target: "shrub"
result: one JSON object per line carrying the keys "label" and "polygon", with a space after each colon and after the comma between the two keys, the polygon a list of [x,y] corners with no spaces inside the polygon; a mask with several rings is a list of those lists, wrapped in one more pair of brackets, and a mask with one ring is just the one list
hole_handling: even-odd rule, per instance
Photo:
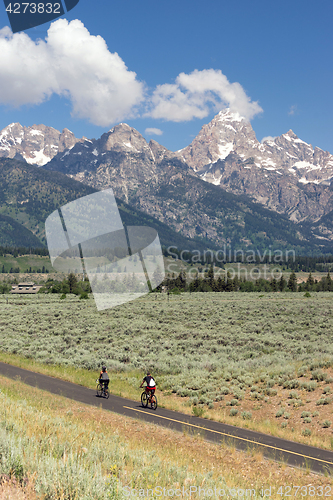
{"label": "shrub", "polygon": [[276,413],[276,415],[274,415],[278,418],[281,417],[284,413],[284,409],[279,409]]}
{"label": "shrub", "polygon": [[223,388],[222,386],[220,390],[221,394],[226,395],[230,393],[230,391],[228,387],[224,386]]}
{"label": "shrub", "polygon": [[64,292],[60,297],[61,300],[66,299],[66,295]]}
{"label": "shrub", "polygon": [[298,399],[298,395],[297,391],[291,391],[289,394],[289,398],[292,399]]}
{"label": "shrub", "polygon": [[317,387],[317,383],[315,381],[311,381],[307,383],[306,382],[301,384],[301,388],[307,390],[309,392],[310,392],[314,391]]}
{"label": "shrub", "polygon": [[325,400],[326,399],[323,398],[319,399],[316,403],[316,405],[321,405],[325,404]]}
{"label": "shrub", "polygon": [[292,389],[299,388],[300,384],[299,380],[295,379],[289,381],[289,388]]}
{"label": "shrub", "polygon": [[268,388],[267,387],[264,391],[265,394],[271,396],[276,396],[277,394],[277,390]]}
{"label": "shrub", "polygon": [[289,419],[290,417],[290,413],[284,413],[283,417],[285,418],[283,419]]}
{"label": "shrub", "polygon": [[242,418],[245,420],[250,420],[252,417],[252,413],[250,412],[245,411],[241,413]]}
{"label": "shrub", "polygon": [[331,426],[332,422],[328,420],[325,420],[322,425],[323,428],[327,428]]}
{"label": "shrub", "polygon": [[303,421],[305,422],[303,423],[311,423],[312,421],[311,417],[305,417]]}
{"label": "shrub", "polygon": [[323,389],[323,393],[326,394],[330,393],[331,392],[331,388],[330,387],[326,387]]}
{"label": "shrub", "polygon": [[237,399],[233,399],[230,401],[230,405],[232,406],[236,406],[238,404],[238,400]]}
{"label": "shrub", "polygon": [[311,436],[311,430],[307,428],[303,430],[302,433],[303,436]]}
{"label": "shrub", "polygon": [[244,395],[243,393],[239,391],[235,391],[234,394],[234,398],[238,400],[242,400]]}
{"label": "shrub", "polygon": [[315,417],[319,416],[319,412],[317,411],[315,411],[312,415],[312,417]]}
{"label": "shrub", "polygon": [[282,428],[286,428],[288,424],[287,422],[282,422],[281,425]]}
{"label": "shrub", "polygon": [[199,406],[193,406],[192,411],[193,415],[197,417],[202,417],[204,413],[204,408]]}
{"label": "shrub", "polygon": [[238,413],[238,409],[234,408],[233,407],[230,411],[230,416],[236,416]]}
{"label": "shrub", "polygon": [[305,367],[304,365],[300,367],[297,372],[297,376],[300,377],[304,376],[308,369],[306,365]]}
{"label": "shrub", "polygon": [[311,412],[305,411],[304,410],[301,414],[301,418],[311,417],[309,416],[311,416]]}
{"label": "shrub", "polygon": [[209,409],[213,409],[214,408],[214,404],[212,401],[208,403],[208,407]]}
{"label": "shrub", "polygon": [[199,401],[199,403],[203,404],[207,404],[211,401],[205,396],[200,396]]}
{"label": "shrub", "polygon": [[307,291],[304,293],[304,297],[308,297],[307,298],[311,297],[311,295],[309,291]]}
{"label": "shrub", "polygon": [[327,378],[327,374],[321,371],[322,370],[312,371],[312,378],[313,380],[322,381],[326,379]]}
{"label": "shrub", "polygon": [[79,299],[88,299],[89,297],[88,293],[86,292],[82,292],[80,295]]}

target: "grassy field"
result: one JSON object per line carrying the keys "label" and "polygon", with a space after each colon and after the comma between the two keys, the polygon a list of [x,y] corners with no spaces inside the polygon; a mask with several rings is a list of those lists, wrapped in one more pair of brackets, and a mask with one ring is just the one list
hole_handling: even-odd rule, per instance
{"label": "grassy field", "polygon": [[100,312],[96,310],[93,299],[81,300],[75,296],[68,296],[64,301],[56,294],[29,296],[0,296],[0,359],[92,387],[101,364],[106,364],[111,375],[111,390],[126,397],[138,399],[140,394],[138,387],[145,371],[150,368],[158,381],[158,399],[163,406],[230,423],[329,449],[333,448],[332,424],[333,420],[332,386],[333,378],[333,295],[329,293],[318,293],[306,298],[302,293],[243,294],[239,293],[197,293],[176,295],[152,294],[118,307]]}

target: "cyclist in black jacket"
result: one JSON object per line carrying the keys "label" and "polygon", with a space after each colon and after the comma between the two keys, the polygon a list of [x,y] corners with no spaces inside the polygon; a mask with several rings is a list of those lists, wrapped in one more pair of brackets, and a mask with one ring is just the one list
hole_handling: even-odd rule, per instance
{"label": "cyclist in black jacket", "polygon": [[141,382],[140,388],[142,388],[144,383],[146,383],[145,391],[150,398],[155,392],[156,388],[156,384],[154,378],[152,377],[150,372],[147,372],[147,374],[143,379],[142,384]]}

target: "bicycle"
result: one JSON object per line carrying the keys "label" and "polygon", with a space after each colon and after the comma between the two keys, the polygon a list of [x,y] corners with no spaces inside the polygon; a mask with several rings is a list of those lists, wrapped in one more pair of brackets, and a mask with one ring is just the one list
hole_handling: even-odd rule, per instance
{"label": "bicycle", "polygon": [[97,385],[96,390],[98,398],[99,397],[103,397],[107,399],[109,398],[109,393],[108,388],[105,387],[105,385],[100,383],[98,378],[96,381]]}
{"label": "bicycle", "polygon": [[148,395],[145,390],[141,395],[141,403],[144,408],[148,407],[148,404],[150,404],[151,409],[157,410],[157,398],[155,394],[151,395],[151,393]]}

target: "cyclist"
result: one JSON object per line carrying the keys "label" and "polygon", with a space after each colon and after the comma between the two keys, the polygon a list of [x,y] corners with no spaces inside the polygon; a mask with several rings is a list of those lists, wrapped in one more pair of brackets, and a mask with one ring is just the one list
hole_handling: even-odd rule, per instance
{"label": "cyclist", "polygon": [[147,372],[147,374],[143,379],[142,384],[141,382],[140,388],[142,388],[144,383],[146,383],[145,390],[145,391],[149,397],[149,400],[153,394],[154,395],[156,388],[156,384],[154,378],[152,377],[150,372]]}
{"label": "cyclist", "polygon": [[108,389],[109,381],[109,376],[107,372],[106,366],[102,366],[102,368],[99,377],[99,382],[103,388],[104,385],[104,390],[106,390]]}

